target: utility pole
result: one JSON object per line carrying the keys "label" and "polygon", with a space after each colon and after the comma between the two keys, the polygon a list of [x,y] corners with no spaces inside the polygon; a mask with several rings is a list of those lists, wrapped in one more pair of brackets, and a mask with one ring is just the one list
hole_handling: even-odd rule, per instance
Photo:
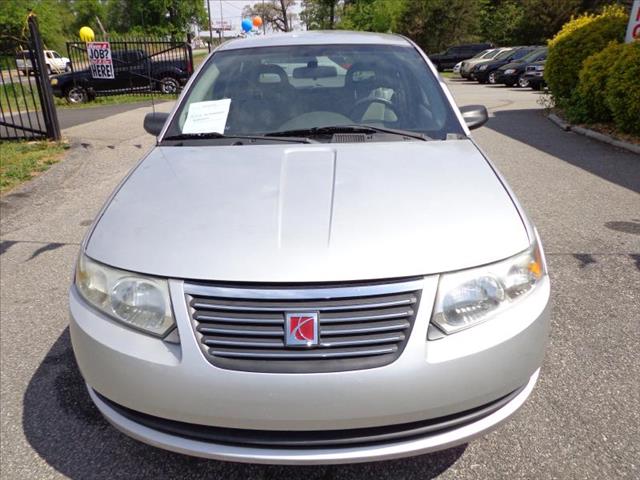
{"label": "utility pole", "polygon": [[212,26],[211,11],[210,4],[210,0],[207,0],[208,19],[209,27],[209,34],[208,51],[211,52],[212,40],[212,33],[213,35]]}
{"label": "utility pole", "polygon": [[223,9],[222,0],[219,1],[220,9],[220,17],[221,17],[220,21],[220,25],[221,31],[224,31],[224,24],[223,13]]}

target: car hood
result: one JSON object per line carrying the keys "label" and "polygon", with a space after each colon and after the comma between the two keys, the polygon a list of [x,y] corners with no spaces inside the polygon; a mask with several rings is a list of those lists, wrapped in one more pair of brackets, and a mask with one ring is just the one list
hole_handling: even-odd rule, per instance
{"label": "car hood", "polygon": [[478,58],[476,59],[472,58],[464,61],[463,63],[467,65],[475,65],[477,64],[492,61],[485,58]]}
{"label": "car hood", "polygon": [[108,204],[87,242],[86,253],[95,260],[126,270],[177,278],[248,282],[306,282],[359,280],[413,276],[460,269],[500,260],[528,248],[529,242],[522,219],[502,184],[474,144],[467,139],[446,141],[343,144],[284,144],[249,146],[156,147],[134,171]]}
{"label": "car hood", "polygon": [[513,61],[515,62],[508,63],[500,67],[500,70],[504,71],[505,70],[512,68],[518,70],[524,70],[525,66],[528,64],[522,61]]}

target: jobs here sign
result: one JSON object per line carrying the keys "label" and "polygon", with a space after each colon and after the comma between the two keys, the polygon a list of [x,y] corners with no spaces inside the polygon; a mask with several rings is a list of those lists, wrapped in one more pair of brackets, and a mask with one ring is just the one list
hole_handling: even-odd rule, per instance
{"label": "jobs here sign", "polygon": [[92,78],[97,79],[114,79],[114,71],[110,45],[110,42],[87,42],[87,50]]}
{"label": "jobs here sign", "polygon": [[626,34],[626,42],[631,42],[635,40],[640,40],[640,0],[635,0],[632,5],[631,13]]}

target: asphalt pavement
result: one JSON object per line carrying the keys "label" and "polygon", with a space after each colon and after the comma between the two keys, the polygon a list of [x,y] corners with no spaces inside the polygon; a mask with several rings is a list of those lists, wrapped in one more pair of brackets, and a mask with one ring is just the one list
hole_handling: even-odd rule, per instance
{"label": "asphalt pavement", "polygon": [[105,422],[91,404],[72,356],[67,325],[66,295],[73,263],[84,231],[111,190],[154,140],[142,132],[142,118],[147,109],[136,109],[64,130],[74,145],[67,158],[44,175],[1,199],[0,242],[1,449],[0,477],[4,479],[70,478],[75,479],[324,479],[566,479],[595,479],[640,478],[640,191],[640,156],[559,129],[543,116],[538,92],[449,80],[457,104],[486,104],[492,113],[489,123],[473,133],[480,145],[500,169],[539,229],[546,249],[552,281],[554,310],[550,344],[538,385],[524,407],[505,426],[467,445],[433,454],[393,461],[341,466],[297,467],[243,465],[192,458],[159,450],[123,436]]}
{"label": "asphalt pavement", "polygon": [[[128,111],[147,107],[151,109],[153,104],[158,105],[168,102],[162,99],[158,99],[153,102],[149,100],[121,104],[103,105],[98,106],[90,103],[82,107],[66,108],[56,108],[57,112],[59,124],[62,130],[100,120]],[[22,113],[13,113],[11,123],[28,127],[40,129],[44,129],[44,122],[41,111],[33,111]],[[14,129],[9,127],[6,131],[8,135],[20,136],[24,133],[18,129]]]}

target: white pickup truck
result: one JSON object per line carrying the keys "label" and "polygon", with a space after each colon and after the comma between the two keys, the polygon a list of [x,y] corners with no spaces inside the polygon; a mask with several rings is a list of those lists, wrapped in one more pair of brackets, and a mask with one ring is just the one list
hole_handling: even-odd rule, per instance
{"label": "white pickup truck", "polygon": [[[70,67],[71,63],[69,58],[63,57],[55,51],[51,50],[44,50],[45,61],[47,68],[47,73],[50,75],[70,71]],[[23,50],[16,53],[16,66],[18,71],[24,75],[28,75],[34,71],[31,56],[31,52],[27,50]]]}

